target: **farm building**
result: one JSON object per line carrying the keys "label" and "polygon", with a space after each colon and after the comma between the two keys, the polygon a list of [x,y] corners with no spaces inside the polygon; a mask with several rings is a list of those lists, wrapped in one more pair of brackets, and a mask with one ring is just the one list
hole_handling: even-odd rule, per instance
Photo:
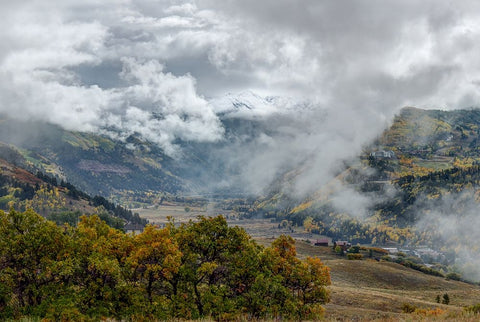
{"label": "farm building", "polygon": [[351,245],[352,244],[347,241],[335,241],[334,244],[334,249],[336,246],[340,246],[343,250],[343,251],[347,251],[351,246]]}
{"label": "farm building", "polygon": [[329,246],[329,239],[327,238],[319,238],[319,240],[318,238],[314,244],[316,246]]}

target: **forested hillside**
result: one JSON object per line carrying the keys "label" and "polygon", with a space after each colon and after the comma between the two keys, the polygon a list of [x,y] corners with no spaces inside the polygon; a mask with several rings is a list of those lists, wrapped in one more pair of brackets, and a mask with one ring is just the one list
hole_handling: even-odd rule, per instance
{"label": "forested hillside", "polygon": [[[308,229],[338,239],[346,239],[353,242],[378,244],[395,243],[399,245],[428,245],[437,249],[444,247],[458,248],[463,223],[477,223],[471,218],[480,200],[480,110],[466,110],[446,111],[405,108],[395,118],[391,126],[370,145],[364,148],[364,153],[356,160],[347,160],[335,179],[304,199],[294,198],[284,193],[281,187],[285,180],[290,180],[295,173],[287,173],[284,179],[278,181],[271,194],[257,202],[256,208],[258,213],[281,220],[287,220],[300,227],[308,222]],[[448,220],[458,224],[453,226],[457,231],[442,235],[443,223]],[[474,241],[472,234],[464,234],[465,245]],[[338,198],[344,195],[349,196],[342,202],[349,207],[339,205]]]}
{"label": "forested hillside", "polygon": [[13,147],[5,145],[0,145],[1,152],[8,160],[0,158],[0,209],[7,211],[11,209],[16,209],[20,211],[31,209],[59,224],[66,223],[75,225],[82,214],[97,214],[111,226],[122,229],[127,222],[146,225],[146,221],[130,211],[109,201],[101,196],[92,197],[68,182],[64,181],[43,173],[28,165],[28,161]]}
{"label": "forested hillside", "polygon": [[[82,190],[92,195],[100,195],[118,198],[123,195],[141,195],[149,191],[175,193],[185,188],[188,183],[187,179],[177,177],[174,173],[179,172],[183,166],[165,155],[159,147],[131,136],[124,141],[115,141],[105,136],[85,133],[67,131],[56,126],[40,123],[3,120],[0,130],[0,137],[3,142],[15,146],[26,164],[53,177],[73,183]],[[1,150],[0,157],[5,157]]]}

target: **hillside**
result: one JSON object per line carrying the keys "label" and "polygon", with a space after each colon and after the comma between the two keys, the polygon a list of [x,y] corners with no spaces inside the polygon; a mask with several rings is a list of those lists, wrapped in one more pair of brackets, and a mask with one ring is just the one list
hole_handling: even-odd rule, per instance
{"label": "hillside", "polygon": [[480,110],[468,110],[446,111],[405,108],[395,118],[391,126],[372,144],[364,148],[364,152],[357,160],[348,160],[336,177],[306,198],[298,199],[285,193],[282,186],[298,174],[294,171],[287,174],[277,182],[271,193],[256,203],[257,214],[289,221],[294,225],[301,226],[308,222],[306,229],[335,239],[346,240],[356,243],[372,244],[406,248],[412,250],[416,247],[426,247],[442,254],[442,258],[430,258],[429,263],[455,264],[473,280],[480,278],[478,270],[471,267],[478,254],[476,247],[470,247],[475,244],[476,228],[478,223],[477,212],[480,193],[480,151],[477,143],[479,138]]}
{"label": "hillside", "polygon": [[[475,319],[474,315],[464,312],[464,307],[474,305],[480,302],[480,288],[476,285],[461,282],[425,274],[392,262],[370,260],[366,259],[361,261],[347,260],[333,253],[331,247],[317,247],[297,240],[297,251],[301,257],[310,256],[319,256],[330,269],[332,284],[330,288],[332,301],[325,306],[327,320],[364,320],[368,321],[376,319],[397,320],[421,320],[427,318],[434,318],[471,321]],[[448,305],[437,303],[436,297],[448,293],[450,300]],[[415,312],[404,313],[405,304],[416,310]]]}
{"label": "hillside", "polygon": [[[463,263],[471,262],[470,257],[477,258],[477,250],[473,246],[476,226],[480,224],[476,215],[480,196],[480,153],[478,138],[480,123],[480,110],[441,111],[406,108],[394,118],[390,127],[372,143],[364,147],[361,155],[340,163],[330,181],[317,187],[316,191],[307,195],[290,193],[289,189],[308,166],[308,162],[285,167],[265,195],[254,202],[247,198],[249,185],[243,184],[242,167],[254,165],[244,162],[250,158],[249,153],[263,154],[254,141],[263,134],[274,137],[277,130],[289,121],[279,116],[275,119],[247,118],[235,118],[237,114],[255,112],[254,105],[240,104],[237,99],[224,103],[222,123],[225,128],[225,140],[217,143],[178,142],[183,154],[179,159],[170,158],[157,146],[134,135],[122,141],[102,135],[66,131],[56,126],[31,122],[3,121],[0,133],[2,140],[17,147],[14,152],[8,149],[0,149],[0,155],[35,173],[40,171],[56,178],[57,182],[68,181],[90,195],[102,195],[129,208],[141,208],[161,205],[164,200],[181,200],[186,196],[227,199],[238,194],[242,199],[230,201],[239,209],[247,208],[241,216],[262,216],[289,227],[303,227],[306,231],[356,243],[408,247],[413,253],[420,246],[431,249],[435,258],[428,261],[432,264],[440,264],[445,274],[461,259]],[[480,279],[480,272],[474,268],[468,268],[469,279]],[[5,197],[3,208],[11,200]]]}
{"label": "hillside", "polygon": [[0,137],[3,142],[16,146],[29,165],[52,176],[69,181],[88,193],[93,195],[97,194],[117,197],[128,191],[142,192],[153,191],[164,191],[174,193],[182,188],[183,181],[172,174],[177,164],[167,157],[155,146],[138,140],[132,136],[125,142],[118,142],[104,136],[85,133],[66,131],[56,126],[41,123],[4,120],[0,129]]}
{"label": "hillside", "polygon": [[0,158],[0,209],[7,211],[13,207],[17,210],[23,211],[30,208],[47,218],[61,224],[66,222],[74,226],[82,214],[97,214],[111,226],[122,229],[126,221],[145,225],[146,221],[130,211],[115,205],[100,196],[92,197],[66,181],[57,179],[49,175],[36,171],[15,147],[0,144],[1,155],[6,158]]}

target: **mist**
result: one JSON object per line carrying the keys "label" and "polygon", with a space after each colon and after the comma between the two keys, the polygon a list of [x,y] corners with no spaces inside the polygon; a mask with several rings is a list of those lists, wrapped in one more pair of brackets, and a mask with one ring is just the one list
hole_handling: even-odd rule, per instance
{"label": "mist", "polygon": [[432,237],[432,246],[438,249],[451,250],[455,251],[455,269],[460,272],[463,278],[470,281],[480,281],[480,249],[477,245],[476,239],[480,222],[478,214],[480,210],[480,205],[478,202],[478,191],[472,190],[467,190],[460,193],[452,193],[443,195],[440,200],[419,200],[417,205],[420,219],[416,225],[416,229],[420,232],[425,232]]}

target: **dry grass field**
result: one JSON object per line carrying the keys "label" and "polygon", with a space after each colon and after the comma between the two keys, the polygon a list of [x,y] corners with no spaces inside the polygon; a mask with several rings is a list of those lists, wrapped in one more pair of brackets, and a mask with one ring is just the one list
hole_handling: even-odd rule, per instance
{"label": "dry grass field", "polygon": [[[305,241],[313,236],[299,232],[292,233],[297,240],[296,245],[298,255],[301,259],[310,256],[318,256],[331,270],[331,276],[332,284],[329,288],[331,293],[331,302],[325,305],[326,310],[325,319],[329,321],[422,321],[426,320],[469,321],[480,321],[480,317],[465,313],[463,307],[480,303],[480,286],[428,275],[395,263],[379,261],[373,259],[349,260],[334,254],[331,247],[317,247]],[[191,207],[187,212],[182,205],[171,204],[156,208],[140,209],[135,209],[141,216],[148,219],[153,223],[162,224],[166,222],[168,216],[175,217],[175,222],[179,223],[194,219],[199,215],[225,215],[230,225],[235,225],[245,228],[259,244],[267,246],[282,233],[289,233],[278,228],[276,224],[267,219],[236,220],[234,216],[230,213],[218,210],[211,206],[201,208]],[[440,304],[435,301],[438,294],[441,298],[446,292],[450,297],[450,305]],[[403,309],[406,304],[415,309],[413,313],[404,313]]]}
{"label": "dry grass field", "polygon": [[[277,237],[282,234],[293,233],[286,229],[278,229],[278,223],[272,223],[270,219],[256,218],[245,220],[238,220],[237,216],[231,211],[217,208],[215,204],[210,204],[204,207],[199,207],[185,206],[181,204],[169,203],[170,204],[155,207],[131,209],[142,217],[148,219],[150,223],[157,224],[161,226],[168,221],[168,217],[172,217],[175,219],[175,223],[182,223],[187,222],[190,220],[195,220],[199,215],[204,216],[214,216],[221,215],[225,216],[229,225],[243,227],[253,238],[272,237]],[[308,238],[310,234],[295,233],[297,239]]]}
{"label": "dry grass field", "polygon": [[[480,303],[480,286],[450,280],[425,274],[398,264],[370,259],[358,260],[348,260],[333,254],[330,247],[317,247],[301,241],[297,241],[297,251],[300,257],[318,255],[331,270],[331,302],[325,306],[327,320],[346,320],[365,321],[378,320],[395,321],[440,320],[463,321],[478,321],[480,318],[464,312],[462,307]],[[449,305],[436,303],[437,294],[442,297],[446,292],[450,299]],[[402,308],[406,303],[417,308],[416,312],[404,313]],[[261,244],[267,244],[269,240],[263,239]]]}

